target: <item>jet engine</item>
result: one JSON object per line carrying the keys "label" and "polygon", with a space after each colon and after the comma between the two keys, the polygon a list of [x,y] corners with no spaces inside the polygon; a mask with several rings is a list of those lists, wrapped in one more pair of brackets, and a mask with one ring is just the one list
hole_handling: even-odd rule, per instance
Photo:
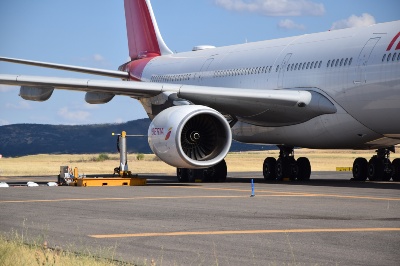
{"label": "jet engine", "polygon": [[190,168],[192,169],[207,168],[215,165],[224,159],[230,148],[232,139],[231,129],[224,116],[215,110],[208,107],[197,105],[187,105],[183,106],[175,106],[164,110],[155,117],[150,125],[148,132],[148,138],[149,144],[153,152],[162,160],[168,164],[178,168]]}

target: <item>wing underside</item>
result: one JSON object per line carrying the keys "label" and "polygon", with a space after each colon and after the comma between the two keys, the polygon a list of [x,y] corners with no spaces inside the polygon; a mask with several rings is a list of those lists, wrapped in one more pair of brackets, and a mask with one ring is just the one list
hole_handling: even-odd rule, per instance
{"label": "wing underside", "polygon": [[[115,95],[129,96],[136,99],[153,97],[163,93],[174,94],[178,97],[189,101],[194,104],[208,106],[240,120],[260,125],[273,126],[280,126],[301,123],[319,115],[332,113],[336,113],[336,108],[327,98],[311,89],[303,89],[263,90],[220,87],[198,86],[178,84],[168,84],[145,82],[119,81],[62,78],[50,77],[8,75],[2,74],[0,78],[0,84],[16,85],[21,86],[21,95],[24,99],[33,100],[47,100],[54,89],[58,89],[87,92],[87,96],[97,96],[111,99]],[[102,103],[102,101],[93,101],[93,103]],[[35,95],[43,94],[35,99]]]}

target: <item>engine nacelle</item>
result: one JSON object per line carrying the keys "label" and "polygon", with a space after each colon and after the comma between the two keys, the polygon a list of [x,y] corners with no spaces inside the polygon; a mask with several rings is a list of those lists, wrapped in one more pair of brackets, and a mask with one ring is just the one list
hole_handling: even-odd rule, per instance
{"label": "engine nacelle", "polygon": [[22,98],[26,100],[37,101],[44,101],[48,100],[51,96],[54,90],[54,88],[50,87],[33,87],[21,86],[20,89],[20,94],[19,94]]}
{"label": "engine nacelle", "polygon": [[224,116],[215,110],[208,107],[196,105],[186,105],[184,106],[177,106],[168,108],[160,113],[155,117],[150,125],[148,132],[148,138],[149,144],[153,152],[162,160],[168,164],[180,168],[207,168],[215,165],[224,159],[230,148],[232,139],[231,129]]}

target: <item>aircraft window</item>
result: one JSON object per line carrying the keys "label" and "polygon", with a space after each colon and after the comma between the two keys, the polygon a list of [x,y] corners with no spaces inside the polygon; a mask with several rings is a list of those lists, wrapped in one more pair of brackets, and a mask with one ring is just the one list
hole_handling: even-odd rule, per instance
{"label": "aircraft window", "polygon": [[299,63],[296,63],[294,69],[295,70],[297,70],[298,64]]}
{"label": "aircraft window", "polygon": [[304,70],[306,66],[306,63],[303,63],[302,71],[303,70]]}
{"label": "aircraft window", "polygon": [[322,62],[321,60],[318,67],[319,68],[321,68]]}
{"label": "aircraft window", "polygon": [[335,60],[332,60],[331,67],[333,67],[335,63]]}
{"label": "aircraft window", "polygon": [[267,72],[271,73],[272,67],[271,65],[269,68],[269,71]]}
{"label": "aircraft window", "polygon": [[342,58],[340,62],[340,66],[344,65],[343,64],[344,59]]}
{"label": "aircraft window", "polygon": [[338,58],[336,61],[335,67],[337,67],[339,63],[340,60]]}
{"label": "aircraft window", "polygon": [[312,62],[310,68],[311,69],[314,67],[314,63],[316,62]]}
{"label": "aircraft window", "polygon": [[330,62],[332,61],[328,60],[327,67],[331,66],[330,65]]}
{"label": "aircraft window", "polygon": [[287,71],[289,71],[290,67],[290,63],[287,67]]}
{"label": "aircraft window", "polygon": [[350,66],[352,62],[352,58],[350,58],[349,62],[349,66]]}
{"label": "aircraft window", "polygon": [[258,74],[260,74],[262,69],[261,67],[258,67]]}
{"label": "aircraft window", "polygon": [[295,64],[292,64],[291,69],[291,71],[293,71]]}
{"label": "aircraft window", "polygon": [[392,59],[392,61],[395,61],[397,53],[394,53]]}
{"label": "aircraft window", "polygon": [[390,52],[387,58],[387,62],[389,62],[391,58],[391,54]]}
{"label": "aircraft window", "polygon": [[276,72],[278,72],[279,68],[279,64],[276,68]]}
{"label": "aircraft window", "polygon": [[398,62],[400,59],[400,54],[399,52],[397,59]]}
{"label": "aircraft window", "polygon": [[307,69],[309,69],[310,63],[311,62],[308,62],[306,68]]}
{"label": "aircraft window", "polygon": [[386,54],[384,54],[382,60],[382,62],[384,62],[386,58]]}
{"label": "aircraft window", "polygon": [[302,63],[300,63],[298,69],[299,70],[303,69],[302,68]]}
{"label": "aircraft window", "polygon": [[346,58],[344,62],[344,66],[346,66],[348,62],[348,58]]}

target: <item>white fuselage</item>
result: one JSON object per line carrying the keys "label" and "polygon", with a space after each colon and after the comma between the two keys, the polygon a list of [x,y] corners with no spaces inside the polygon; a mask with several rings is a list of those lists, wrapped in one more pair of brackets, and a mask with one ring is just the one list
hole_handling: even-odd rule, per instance
{"label": "white fuselage", "polygon": [[354,28],[259,42],[175,54],[157,57],[150,61],[145,68],[142,75],[142,81],[196,85],[248,89],[290,89],[314,91],[323,95],[335,105],[337,112],[316,117],[303,123],[277,127],[263,126],[256,114],[251,117],[238,117],[239,121],[232,129],[234,139],[244,142],[278,144],[314,148],[347,148],[362,149],[386,147],[400,143],[400,38],[398,34],[400,30],[400,21],[378,24],[363,28]]}

